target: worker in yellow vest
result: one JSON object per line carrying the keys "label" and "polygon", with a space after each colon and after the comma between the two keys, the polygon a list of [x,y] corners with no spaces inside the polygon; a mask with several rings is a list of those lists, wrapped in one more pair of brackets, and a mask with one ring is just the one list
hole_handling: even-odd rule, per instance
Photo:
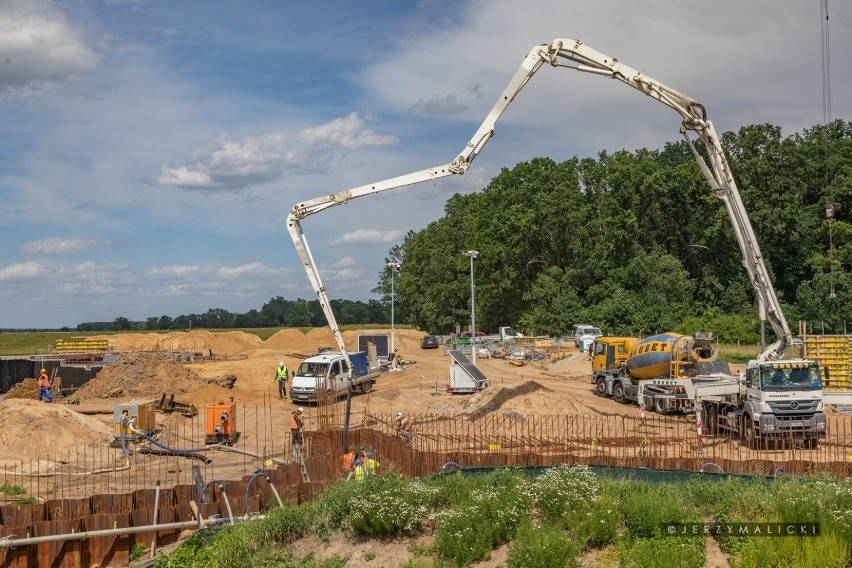
{"label": "worker in yellow vest", "polygon": [[288,378],[288,370],[284,362],[285,361],[281,361],[276,371],[276,379],[278,387],[279,399],[287,399],[286,385]]}

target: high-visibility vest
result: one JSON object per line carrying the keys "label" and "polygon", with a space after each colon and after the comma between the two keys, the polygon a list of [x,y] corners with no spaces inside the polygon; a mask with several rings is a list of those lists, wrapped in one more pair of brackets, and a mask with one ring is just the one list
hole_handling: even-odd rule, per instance
{"label": "high-visibility vest", "polygon": [[39,376],[38,382],[38,386],[41,387],[49,387],[49,378],[47,374],[43,373]]}
{"label": "high-visibility vest", "polygon": [[366,476],[371,476],[376,475],[377,471],[380,466],[379,462],[373,458],[367,458],[364,465],[366,472]]}
{"label": "high-visibility vest", "polygon": [[364,479],[366,475],[365,465],[361,464],[354,467],[354,477],[356,481],[360,481]]}
{"label": "high-visibility vest", "polygon": [[413,425],[410,421],[409,419],[404,417],[404,418],[400,419],[400,423],[399,424],[398,429],[404,431],[409,432],[413,429]]}
{"label": "high-visibility vest", "polygon": [[277,379],[280,380],[287,380],[288,378],[288,370],[286,366],[282,366],[284,367],[279,367],[277,370]]}
{"label": "high-visibility vest", "polygon": [[346,472],[351,471],[354,465],[356,455],[354,451],[341,455],[341,469]]}
{"label": "high-visibility vest", "polygon": [[302,426],[302,421],[297,412],[294,411],[291,415],[290,420],[290,430],[300,430]]}

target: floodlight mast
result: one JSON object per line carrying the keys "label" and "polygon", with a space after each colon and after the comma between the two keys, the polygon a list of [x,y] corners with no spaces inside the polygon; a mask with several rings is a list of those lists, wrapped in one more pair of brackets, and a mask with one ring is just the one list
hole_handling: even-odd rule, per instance
{"label": "floodlight mast", "polygon": [[[733,226],[748,275],[759,301],[763,306],[778,340],[760,354],[760,360],[772,360],[783,357],[792,337],[764,264],[761,252],[712,122],[707,119],[704,107],[694,99],[640,72],[573,39],[562,38],[533,48],[527,55],[503,92],[473,136],[455,159],[446,164],[312,199],[295,205],[287,217],[287,227],[306,272],[342,353],[348,355],[329,302],[328,295],[310,251],[301,223],[302,219],[331,207],[344,204],[353,199],[452,175],[463,175],[494,134],[497,120],[532,77],[545,63],[611,78],[630,86],[676,111],[682,118],[680,132],[684,136],[698,166],[714,194],[724,202]],[[689,130],[695,132],[705,146],[710,162],[710,166],[694,147],[688,135]]]}

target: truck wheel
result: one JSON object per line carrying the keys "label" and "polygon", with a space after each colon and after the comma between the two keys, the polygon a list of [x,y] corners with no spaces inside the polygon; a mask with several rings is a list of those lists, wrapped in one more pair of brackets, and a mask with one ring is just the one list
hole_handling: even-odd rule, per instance
{"label": "truck wheel", "polygon": [[622,384],[616,383],[613,387],[612,392],[612,396],[615,401],[625,405],[627,402],[624,395],[624,389]]}
{"label": "truck wheel", "polygon": [[657,397],[653,397],[654,405],[654,410],[657,414],[664,415],[668,413],[668,407],[667,402],[665,399]]}
{"label": "truck wheel", "polygon": [[718,430],[718,411],[715,405],[707,403],[704,403],[703,408],[703,422],[707,425],[703,427],[707,433],[711,435],[717,434]]}
{"label": "truck wheel", "polygon": [[742,419],[742,424],[741,433],[743,442],[748,448],[753,449],[756,445],[756,441],[754,429],[754,423],[749,415],[744,415]]}
{"label": "truck wheel", "polygon": [[363,394],[366,394],[370,392],[372,388],[372,381],[366,381],[360,385],[360,389]]}
{"label": "truck wheel", "polygon": [[606,381],[604,377],[599,377],[596,382],[595,388],[598,395],[602,396],[606,396]]}

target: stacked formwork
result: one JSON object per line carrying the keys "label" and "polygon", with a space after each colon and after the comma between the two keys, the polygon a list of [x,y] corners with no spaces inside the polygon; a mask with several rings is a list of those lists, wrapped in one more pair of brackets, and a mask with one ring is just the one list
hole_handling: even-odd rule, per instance
{"label": "stacked formwork", "polygon": [[849,389],[852,385],[852,335],[809,335],[803,337],[803,358],[817,361],[824,372],[825,386],[829,389]]}

